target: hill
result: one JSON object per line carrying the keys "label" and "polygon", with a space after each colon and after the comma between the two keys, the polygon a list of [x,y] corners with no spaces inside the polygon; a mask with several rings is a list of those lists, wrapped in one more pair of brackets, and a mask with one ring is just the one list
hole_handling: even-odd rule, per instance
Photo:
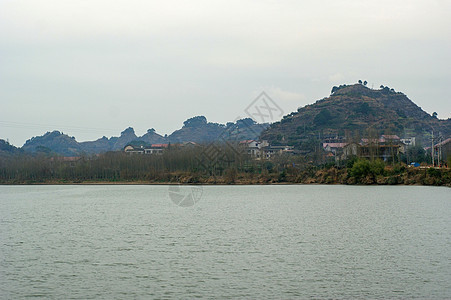
{"label": "hill", "polygon": [[77,154],[83,152],[81,145],[76,141],[74,137],[71,137],[61,132],[57,131],[48,132],[41,136],[30,138],[32,139],[27,140],[22,149],[28,152],[38,152],[53,153],[60,154],[66,156],[72,156]]}
{"label": "hill", "polygon": [[14,154],[22,152],[22,150],[10,144],[9,143],[9,142],[2,139],[0,139],[0,155],[3,155]]}
{"label": "hill", "polygon": [[137,136],[133,128],[130,127],[121,132],[120,136],[108,138],[105,136],[94,141],[81,142],[77,142],[75,138],[58,131],[48,132],[41,136],[34,137],[26,141],[22,148],[25,151],[34,153],[39,152],[51,153],[66,156],[77,156],[83,154],[96,154],[111,151],[122,150],[127,144],[142,145],[147,145],[165,143],[181,143],[186,142],[207,143],[217,140],[221,138],[231,140],[257,139],[260,134],[270,124],[257,124],[251,119],[243,119],[233,123],[221,124],[208,122],[204,116],[199,116],[188,119],[184,122],[184,126],[180,129],[175,131],[169,136],[163,136],[150,129],[142,136]]}
{"label": "hill", "polygon": [[297,111],[283,117],[281,121],[273,124],[262,133],[261,139],[266,139],[275,144],[285,143],[296,146],[302,149],[311,150],[317,145],[318,140],[341,137],[354,138],[382,134],[395,134],[401,137],[416,137],[418,142],[425,144],[430,141],[430,134],[432,130],[436,136],[440,132],[445,138],[451,134],[451,119],[445,120],[440,120],[424,111],[414,103],[405,95],[390,88],[381,86],[381,89],[373,90],[361,84],[354,85],[344,85],[332,88],[332,93],[329,97],[319,100],[315,103],[301,108]]}
{"label": "hill", "polygon": [[188,141],[192,141],[198,143],[204,143],[223,139],[226,140],[235,140],[258,139],[261,132],[269,126],[269,124],[259,124],[250,118],[238,120],[234,123],[229,121],[226,125],[207,122],[207,119],[203,116],[198,116],[189,119],[184,122],[184,126],[180,129],[173,132],[168,138],[169,142],[174,143],[179,143]]}

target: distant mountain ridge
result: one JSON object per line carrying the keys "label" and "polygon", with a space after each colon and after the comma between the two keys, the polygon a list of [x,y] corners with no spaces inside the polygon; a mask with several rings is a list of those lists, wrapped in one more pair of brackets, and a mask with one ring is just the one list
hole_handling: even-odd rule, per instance
{"label": "distant mountain ridge", "polygon": [[[371,89],[362,84],[334,86],[331,95],[301,108],[296,111],[283,117],[280,121],[272,124],[259,124],[249,118],[223,124],[208,122],[204,116],[196,116],[185,121],[182,127],[168,136],[162,136],[150,128],[143,136],[137,136],[134,129],[130,127],[121,132],[120,136],[108,138],[104,136],[94,141],[79,142],[74,138],[58,131],[48,132],[41,136],[34,137],[26,141],[21,149],[2,146],[11,153],[17,150],[36,152],[53,153],[66,156],[77,156],[83,154],[96,154],[104,152],[122,150],[127,144],[144,145],[167,143],[177,144],[187,142],[206,143],[218,140],[247,140],[256,139],[267,140],[274,145],[287,144],[299,149],[311,152],[318,148],[320,142],[329,138],[351,138],[364,137],[370,134],[395,134],[401,137],[416,137],[418,144],[429,145],[432,131],[436,138],[439,134],[444,138],[451,137],[451,119],[443,120],[438,119],[435,115],[431,115],[421,109],[404,94],[385,86],[378,89]],[[1,150],[4,154],[7,150]]]}
{"label": "distant mountain ridge", "polygon": [[228,140],[257,139],[259,135],[270,124],[258,124],[249,118],[240,120],[234,123],[221,124],[208,122],[204,116],[198,116],[189,119],[184,122],[184,126],[180,129],[175,131],[169,136],[163,136],[150,129],[142,136],[137,136],[133,128],[130,127],[121,132],[120,136],[108,138],[105,136],[94,141],[77,142],[75,137],[71,137],[59,131],[48,132],[41,136],[34,137],[26,141],[21,149],[28,152],[40,152],[53,153],[65,156],[75,156],[83,154],[96,154],[104,152],[122,150],[127,144],[141,144],[146,145],[166,143],[182,143],[187,142],[206,143],[217,140],[219,136]]}

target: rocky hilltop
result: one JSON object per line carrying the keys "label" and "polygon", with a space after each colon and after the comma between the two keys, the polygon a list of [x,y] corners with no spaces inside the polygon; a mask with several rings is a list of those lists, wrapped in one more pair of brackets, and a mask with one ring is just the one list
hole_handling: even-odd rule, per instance
{"label": "rocky hilltop", "polygon": [[419,143],[425,143],[431,140],[429,136],[432,131],[445,137],[451,135],[451,119],[445,120],[439,120],[435,115],[431,115],[421,109],[404,94],[383,86],[378,90],[371,89],[362,84],[336,86],[329,97],[319,100],[315,103],[301,108],[297,111],[283,117],[281,121],[273,124],[262,133],[261,138],[266,139],[274,144],[283,143],[296,146],[302,149],[312,150],[318,141],[330,138],[342,137],[353,138],[384,134],[395,134],[401,137],[416,137]]}
{"label": "rocky hilltop", "polygon": [[192,141],[198,143],[202,143],[224,139],[225,140],[235,140],[258,139],[261,132],[269,126],[269,124],[259,124],[249,118],[238,120],[234,123],[229,121],[226,125],[215,123],[209,123],[205,117],[201,116],[197,116],[189,119],[184,122],[184,126],[180,129],[173,132],[168,138],[169,142],[174,143],[179,143],[187,141]]}
{"label": "rocky hilltop", "polygon": [[48,132],[41,136],[34,137],[26,141],[22,148],[24,151],[31,152],[57,153],[63,155],[67,156],[71,156],[77,153],[83,152],[82,146],[76,141],[74,137],[71,137],[61,132],[57,131]]}
{"label": "rocky hilltop", "polygon": [[7,141],[0,139],[0,155],[3,155],[14,154],[22,152],[22,150],[12,145]]}

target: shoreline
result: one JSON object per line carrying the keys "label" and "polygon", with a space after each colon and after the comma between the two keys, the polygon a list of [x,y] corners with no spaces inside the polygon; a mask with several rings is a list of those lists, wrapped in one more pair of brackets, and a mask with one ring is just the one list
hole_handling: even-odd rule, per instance
{"label": "shoreline", "polygon": [[143,182],[139,181],[135,182],[129,182],[126,181],[122,182],[48,182],[26,183],[0,183],[0,186],[71,186],[69,185],[78,186],[95,186],[99,185],[110,186],[168,186],[176,185],[185,186],[291,186],[306,185],[317,186],[321,185],[326,186],[340,185],[347,186],[427,186],[446,187],[451,188],[451,186],[445,185],[434,185],[417,183],[409,184],[405,184],[401,183],[397,184],[380,184],[376,183],[370,184],[352,184],[336,182],[338,183],[308,183],[284,182],[262,183],[250,183],[246,182],[228,183],[211,183],[207,182],[203,183],[162,182]]}
{"label": "shoreline", "polygon": [[35,178],[31,179],[27,178],[5,179],[0,182],[0,185],[188,185],[276,185],[336,185],[365,186],[388,185],[419,186],[444,186],[451,187],[451,169],[387,169],[376,171],[357,172],[353,169],[338,169],[334,167],[327,169],[286,172],[258,174],[246,173],[236,173],[213,176],[199,174],[187,172],[176,172],[158,175],[152,178],[120,178],[109,180],[102,178],[95,179],[89,178],[55,178]]}

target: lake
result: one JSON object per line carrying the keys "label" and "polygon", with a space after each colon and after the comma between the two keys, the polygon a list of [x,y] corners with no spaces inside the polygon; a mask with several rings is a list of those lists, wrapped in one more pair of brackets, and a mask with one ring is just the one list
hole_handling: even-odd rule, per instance
{"label": "lake", "polygon": [[[165,186],[106,185],[80,186],[0,186],[0,299],[37,297],[58,299],[193,298],[247,298],[251,299],[338,298],[451,298],[451,188],[411,186],[332,186],[308,185],[183,187],[179,190]],[[179,205],[186,195],[194,195],[187,205]]]}

